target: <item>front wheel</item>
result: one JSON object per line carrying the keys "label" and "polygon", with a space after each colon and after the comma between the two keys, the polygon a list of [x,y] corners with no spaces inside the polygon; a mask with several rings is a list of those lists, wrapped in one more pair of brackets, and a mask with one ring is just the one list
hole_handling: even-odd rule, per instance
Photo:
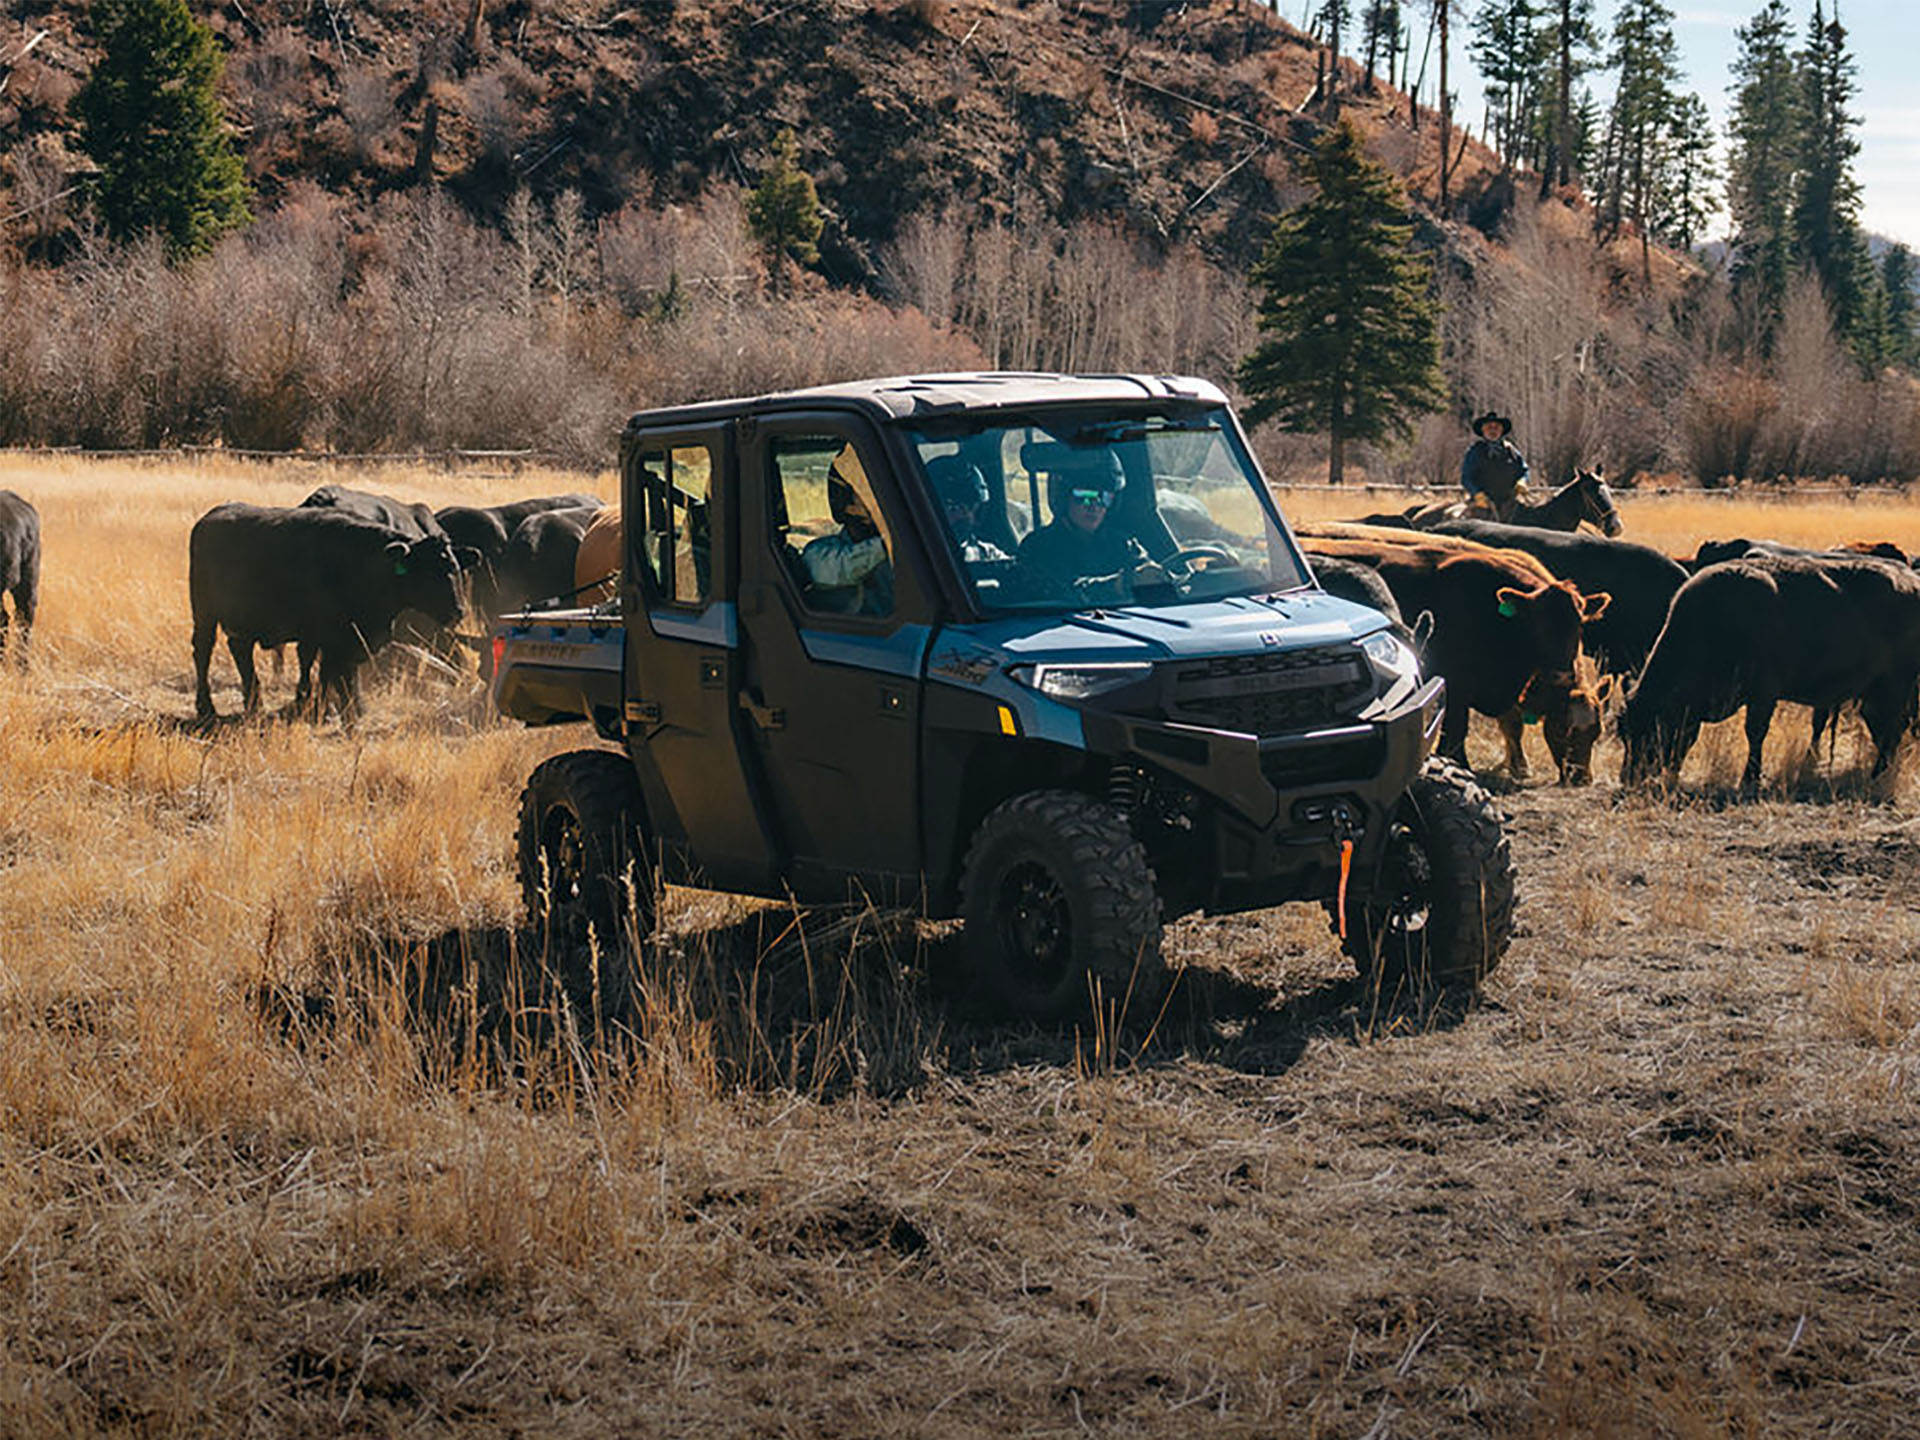
{"label": "front wheel", "polygon": [[605,952],[618,949],[630,915],[639,938],[651,932],[654,916],[654,889],[642,842],[641,797],[632,764],[626,756],[605,750],[581,750],[552,757],[534,769],[522,794],[517,833],[518,872],[530,924],[567,941],[584,941],[591,929]]}
{"label": "front wheel", "polygon": [[1156,1001],[1163,984],[1160,900],[1146,854],[1122,815],[1107,804],[1073,791],[1039,791],[1009,799],[990,813],[977,830],[968,851],[961,887],[965,942],[975,987],[1000,1011],[1051,1021],[1086,1012],[1096,983],[1104,1000],[1127,1003],[1135,1012]]}
{"label": "front wheel", "polygon": [[1383,990],[1422,992],[1435,988],[1475,985],[1498,965],[1513,936],[1516,876],[1508,839],[1491,798],[1465,768],[1437,757],[1429,760],[1390,814],[1388,840],[1373,869],[1365,876],[1356,875],[1347,900],[1348,932],[1343,945],[1365,978],[1377,979]]}

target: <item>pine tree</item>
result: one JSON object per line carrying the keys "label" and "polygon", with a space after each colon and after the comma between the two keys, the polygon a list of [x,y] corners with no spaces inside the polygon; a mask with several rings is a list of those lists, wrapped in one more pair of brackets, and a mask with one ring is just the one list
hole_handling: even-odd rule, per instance
{"label": "pine tree", "polygon": [[810,266],[820,258],[816,243],[824,227],[813,178],[799,167],[797,138],[792,130],[782,130],[774,142],[772,164],[749,197],[746,214],[749,232],[769,256],[774,294],[783,292],[786,259]]}
{"label": "pine tree", "polygon": [[1644,283],[1650,283],[1650,228],[1656,216],[1658,198],[1668,181],[1662,167],[1665,154],[1663,147],[1678,100],[1672,12],[1662,0],[1623,0],[1613,28],[1614,42],[1610,60],[1619,75],[1602,157],[1600,222],[1604,239],[1618,237],[1624,222],[1631,222],[1639,232]]}
{"label": "pine tree", "polygon": [[1650,223],[1658,236],[1684,251],[1692,251],[1719,205],[1712,189],[1719,178],[1712,118],[1703,99],[1691,92],[1675,101],[1663,136],[1658,171],[1661,182]]}
{"label": "pine tree", "polygon": [[195,21],[183,0],[95,0],[91,13],[103,54],[76,99],[83,149],[100,168],[93,199],[110,234],[123,239],[156,229],[176,256],[202,252],[224,231],[248,223],[247,188],[241,163],[224,123],[217,92],[224,63],[211,30]]}
{"label": "pine tree", "polygon": [[1290,432],[1329,434],[1329,481],[1343,480],[1345,443],[1350,439],[1373,441],[1411,434],[1411,417],[1437,409],[1446,399],[1438,348],[1438,304],[1431,294],[1431,266],[1412,249],[1413,220],[1399,186],[1385,169],[1367,157],[1357,131],[1343,123],[1326,132],[1303,167],[1318,194],[1278,219],[1252,278],[1263,293],[1258,312],[1263,341],[1239,365],[1238,380],[1253,401],[1248,414],[1255,423],[1274,417]]}
{"label": "pine tree", "polygon": [[1469,51],[1486,81],[1486,96],[1491,116],[1492,142],[1508,168],[1529,159],[1524,150],[1531,135],[1538,106],[1543,54],[1543,33],[1537,28],[1538,10],[1536,0],[1485,0],[1474,22],[1474,37]]}
{"label": "pine tree", "polygon": [[1393,84],[1395,60],[1400,41],[1401,27],[1400,0],[1368,0],[1362,17],[1365,64],[1370,88],[1374,85],[1378,65],[1384,50],[1388,84]]}
{"label": "pine tree", "polygon": [[1791,218],[1794,245],[1798,258],[1819,278],[1832,310],[1836,332],[1850,341],[1857,340],[1867,286],[1867,254],[1857,221],[1859,189],[1851,167],[1860,145],[1852,132],[1859,121],[1847,108],[1855,93],[1854,65],[1846,46],[1846,31],[1837,19],[1826,20],[1821,0],[1816,0],[1808,40],[1801,59],[1803,141],[1801,170]]}
{"label": "pine tree", "polygon": [[1916,335],[1916,319],[1920,319],[1920,306],[1916,302],[1915,286],[1917,278],[1914,254],[1905,245],[1895,243],[1883,253],[1879,272],[1880,286],[1884,294],[1884,317],[1889,363],[1911,369],[1920,358],[1920,335]]}
{"label": "pine tree", "polygon": [[1569,186],[1581,166],[1593,129],[1590,119],[1583,127],[1580,107],[1591,98],[1575,94],[1575,83],[1592,68],[1600,39],[1592,14],[1593,0],[1554,0],[1541,29],[1539,48],[1544,54],[1548,73],[1539,85],[1542,93],[1536,122],[1543,190],[1553,185]]}
{"label": "pine tree", "polygon": [[1794,270],[1792,216],[1802,152],[1803,100],[1797,65],[1789,47],[1790,21],[1784,0],[1768,0],[1760,12],[1735,33],[1740,49],[1732,70],[1735,86],[1730,126],[1727,196],[1733,231],[1732,281],[1735,293],[1759,320],[1762,345],[1770,344]]}

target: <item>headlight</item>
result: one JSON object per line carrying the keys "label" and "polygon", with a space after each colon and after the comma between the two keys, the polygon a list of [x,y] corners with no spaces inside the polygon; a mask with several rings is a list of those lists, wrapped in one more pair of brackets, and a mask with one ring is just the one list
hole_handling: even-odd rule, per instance
{"label": "headlight", "polygon": [[1153,667],[1150,662],[1118,662],[1068,665],[1045,664],[1034,666],[1022,665],[1013,667],[1009,672],[1015,679],[1051,697],[1065,701],[1081,700],[1142,681],[1151,675]]}
{"label": "headlight", "polygon": [[1419,659],[1412,648],[1390,630],[1380,630],[1360,643],[1360,647],[1383,682],[1389,684],[1401,680],[1418,681],[1420,673]]}

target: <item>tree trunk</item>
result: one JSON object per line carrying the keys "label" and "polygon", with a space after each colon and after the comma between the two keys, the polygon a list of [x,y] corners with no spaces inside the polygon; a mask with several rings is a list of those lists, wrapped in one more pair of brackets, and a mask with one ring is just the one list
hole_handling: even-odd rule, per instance
{"label": "tree trunk", "polygon": [[1341,406],[1336,402],[1331,419],[1329,442],[1329,484],[1340,485],[1344,480],[1344,417]]}
{"label": "tree trunk", "polygon": [[1448,60],[1449,0],[1437,0],[1436,8],[1440,46],[1439,69],[1440,165],[1438,181],[1440,218],[1444,221],[1449,208],[1449,186],[1451,115],[1451,102],[1448,90]]}
{"label": "tree trunk", "polygon": [[1560,0],[1561,19],[1558,76],[1558,111],[1553,142],[1556,153],[1554,163],[1548,169],[1558,185],[1565,186],[1571,182],[1571,146],[1572,132],[1571,109],[1572,57],[1571,15],[1573,0]]}

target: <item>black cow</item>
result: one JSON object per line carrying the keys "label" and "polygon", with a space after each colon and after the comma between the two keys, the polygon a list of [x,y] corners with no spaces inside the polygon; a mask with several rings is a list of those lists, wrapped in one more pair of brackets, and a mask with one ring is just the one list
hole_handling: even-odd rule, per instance
{"label": "black cow", "polygon": [[1723,720],[1745,705],[1748,754],[1741,784],[1749,795],[1758,790],[1764,742],[1778,702],[1799,702],[1829,713],[1857,699],[1875,747],[1874,775],[1885,772],[1915,717],[1920,677],[1920,574],[1863,556],[1825,558],[1758,554],[1704,568],[1680,589],[1643,673],[1622,710],[1618,727],[1626,750],[1622,779],[1629,784],[1677,772],[1703,724]]}
{"label": "black cow", "polygon": [[[416,609],[440,624],[452,624],[460,612],[460,557],[444,535],[416,538],[326,506],[274,509],[232,502],[215,508],[196,521],[190,536],[190,575],[197,714],[203,719],[215,716],[207,672],[217,629],[223,629],[241,681],[246,713],[258,711],[259,687],[253,660],[254,646],[298,642],[304,654],[318,655],[322,697],[333,695],[344,717],[351,718],[358,708],[358,665],[390,639],[396,616]],[[307,700],[304,672],[300,702]]]}
{"label": "black cow", "polygon": [[300,502],[302,507],[331,509],[383,525],[409,538],[423,538],[445,534],[432,508],[422,503],[409,503],[372,492],[361,491],[329,483],[318,488]]}
{"label": "black cow", "polygon": [[504,611],[498,596],[500,581],[498,569],[505,557],[513,534],[528,517],[546,511],[604,505],[597,496],[577,493],[524,499],[492,507],[450,506],[436,511],[436,520],[456,545],[477,551],[479,558],[470,575],[472,608],[484,626]]}
{"label": "black cow", "polygon": [[0,655],[6,654],[10,641],[10,624],[18,621],[19,635],[13,646],[15,658],[24,663],[37,608],[41,554],[40,521],[36,507],[12,490],[0,490],[0,589],[12,597],[12,615],[0,604]]}
{"label": "black cow", "polygon": [[573,597],[576,585],[575,571],[581,540],[594,516],[605,508],[598,500],[589,505],[549,510],[530,515],[515,528],[496,573],[496,594],[501,614],[542,599]]}
{"label": "black cow", "polygon": [[1909,556],[1892,542],[1852,542],[1839,546],[1823,549],[1796,546],[1776,541],[1738,538],[1702,541],[1691,560],[1680,562],[1694,574],[1708,566],[1755,555],[1846,559],[1861,555],[1903,565],[1909,564]]}
{"label": "black cow", "polygon": [[1539,559],[1556,577],[1573,582],[1583,594],[1607,593],[1612,598],[1604,613],[1584,626],[1582,644],[1608,672],[1625,675],[1637,672],[1644,664],[1667,617],[1673,596],[1689,576],[1684,566],[1651,546],[1593,535],[1464,519],[1441,523],[1436,530],[1498,547],[1521,550]]}

